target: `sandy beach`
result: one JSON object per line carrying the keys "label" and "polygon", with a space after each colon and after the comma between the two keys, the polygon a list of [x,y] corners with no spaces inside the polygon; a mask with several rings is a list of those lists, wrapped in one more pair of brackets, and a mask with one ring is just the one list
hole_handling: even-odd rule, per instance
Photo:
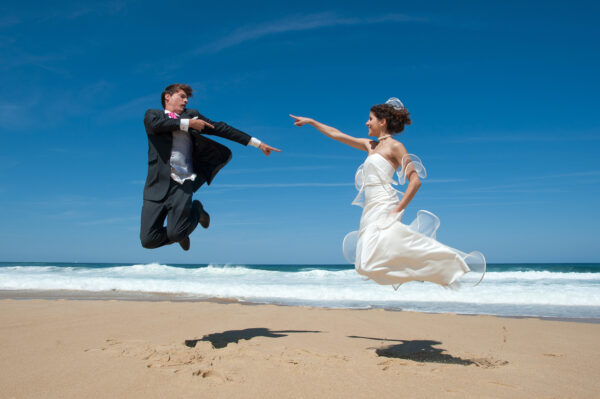
{"label": "sandy beach", "polygon": [[388,311],[384,310],[345,310],[231,303],[115,300],[1,299],[0,304],[0,398],[91,398],[102,397],[135,398],[239,397],[294,398],[337,397],[476,398],[597,398],[600,394],[600,342],[600,324],[562,321]]}

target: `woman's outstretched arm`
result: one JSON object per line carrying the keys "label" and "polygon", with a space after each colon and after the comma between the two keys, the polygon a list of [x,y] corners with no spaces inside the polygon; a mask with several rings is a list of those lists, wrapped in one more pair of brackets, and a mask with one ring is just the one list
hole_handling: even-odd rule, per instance
{"label": "woman's outstretched arm", "polygon": [[371,148],[372,140],[361,138],[356,138],[341,132],[337,129],[314,120],[310,118],[295,116],[291,114],[289,115],[295,120],[294,123],[297,126],[302,126],[306,124],[310,124],[325,135],[333,139],[355,148],[368,152]]}

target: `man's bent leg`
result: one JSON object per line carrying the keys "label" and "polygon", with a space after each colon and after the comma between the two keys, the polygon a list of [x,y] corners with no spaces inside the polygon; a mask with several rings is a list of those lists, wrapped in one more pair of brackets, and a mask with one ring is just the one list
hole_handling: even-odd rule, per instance
{"label": "man's bent leg", "polygon": [[193,185],[192,181],[187,180],[170,193],[167,206],[168,207],[167,228],[166,228],[168,239],[172,242],[178,242],[183,240],[191,234],[198,224],[199,213],[193,209],[192,205]]}
{"label": "man's bent leg", "polygon": [[166,229],[164,226],[164,222],[167,215],[167,208],[165,205],[164,201],[155,202],[155,201],[144,200],[142,210],[140,236],[142,247],[150,249],[157,248],[171,243],[168,238]]}

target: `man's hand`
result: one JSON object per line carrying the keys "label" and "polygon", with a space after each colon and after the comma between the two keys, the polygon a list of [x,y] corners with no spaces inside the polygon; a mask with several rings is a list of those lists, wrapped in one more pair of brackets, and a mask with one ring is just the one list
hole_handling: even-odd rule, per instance
{"label": "man's hand", "polygon": [[189,127],[198,131],[202,131],[207,126],[214,129],[214,126],[209,123],[204,121],[200,119],[190,119],[189,122]]}
{"label": "man's hand", "polygon": [[264,143],[264,142],[259,145],[259,149],[267,156],[269,156],[270,155],[272,151],[280,152],[282,151],[278,149],[270,146]]}

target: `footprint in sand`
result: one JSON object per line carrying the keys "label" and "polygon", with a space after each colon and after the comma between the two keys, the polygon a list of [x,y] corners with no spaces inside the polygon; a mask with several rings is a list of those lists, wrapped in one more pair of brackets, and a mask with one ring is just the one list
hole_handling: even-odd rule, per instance
{"label": "footprint in sand", "polygon": [[221,357],[212,355],[213,351],[211,343],[203,342],[191,348],[183,344],[154,345],[148,342],[139,340],[134,340],[122,342],[115,339],[106,339],[104,346],[98,349],[86,349],[85,352],[93,352],[100,351],[116,357],[125,357],[138,359],[145,362],[146,368],[162,369],[169,372],[178,373],[184,371],[189,371],[194,375],[216,381],[230,381],[230,378],[214,370],[213,365]]}
{"label": "footprint in sand", "polygon": [[219,383],[223,383],[231,380],[230,378],[224,375],[223,374],[211,369],[206,370],[202,369],[198,369],[191,374],[194,376],[198,376],[202,378],[202,379],[206,379],[212,382]]}
{"label": "footprint in sand", "polygon": [[491,368],[495,368],[507,365],[510,362],[506,361],[497,360],[490,358],[480,358],[476,359],[471,359],[472,362],[478,367],[489,369]]}
{"label": "footprint in sand", "polygon": [[505,387],[515,389],[519,389],[519,388],[512,385],[506,384],[496,381],[488,381],[489,384],[499,385]]}

